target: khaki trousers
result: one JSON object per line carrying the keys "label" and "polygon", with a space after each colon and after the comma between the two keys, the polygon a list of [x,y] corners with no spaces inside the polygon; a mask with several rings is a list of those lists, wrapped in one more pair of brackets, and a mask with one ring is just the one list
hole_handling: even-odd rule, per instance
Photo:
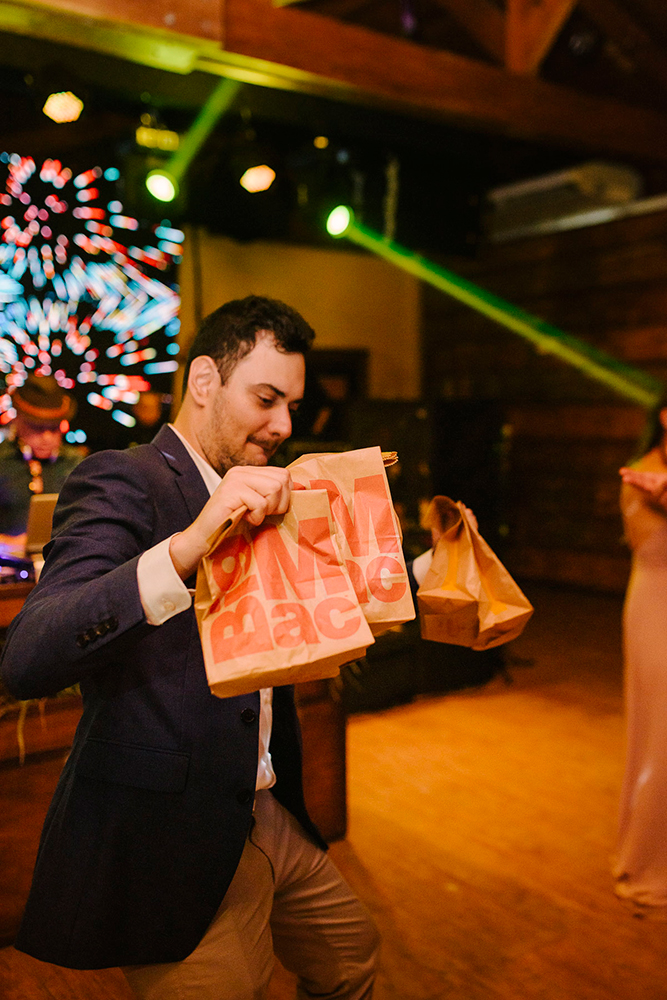
{"label": "khaki trousers", "polygon": [[123,968],[126,978],[139,1000],[262,1000],[266,997],[275,954],[284,966],[298,976],[297,998],[317,997],[326,1000],[367,1000],[371,997],[380,938],[370,917],[325,853],[307,838],[299,824],[267,790],[257,792],[253,826],[232,883],[214,920],[196,950],[182,962]]}

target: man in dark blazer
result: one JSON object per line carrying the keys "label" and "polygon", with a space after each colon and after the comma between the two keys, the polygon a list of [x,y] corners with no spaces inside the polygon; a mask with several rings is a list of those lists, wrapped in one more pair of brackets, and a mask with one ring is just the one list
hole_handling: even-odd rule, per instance
{"label": "man in dark blazer", "polygon": [[219,700],[208,689],[191,596],[197,567],[216,528],[242,504],[252,525],[287,509],[291,485],[290,473],[267,463],[291,430],[291,417],[303,394],[305,355],[314,334],[299,314],[280,303],[253,296],[223,306],[204,321],[187,359],[184,401],[174,424],[162,428],[151,444],[91,455],[72,473],[62,489],[41,579],[10,628],[1,667],[6,686],[19,698],[43,697],[79,682],[85,710],[46,820],[31,891],[15,947],[45,961],[75,968],[121,966],[137,995],[148,1000],[249,1000],[266,996],[274,954],[299,977],[299,995],[358,1000],[371,996],[378,941],[373,923],[329,860],[303,803],[299,729],[291,687]]}

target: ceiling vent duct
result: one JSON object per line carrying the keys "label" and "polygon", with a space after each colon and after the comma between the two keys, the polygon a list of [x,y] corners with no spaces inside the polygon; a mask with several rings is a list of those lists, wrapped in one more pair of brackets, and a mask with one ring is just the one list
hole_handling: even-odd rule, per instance
{"label": "ceiling vent duct", "polygon": [[562,171],[496,188],[488,192],[486,227],[488,237],[493,243],[593,224],[597,221],[607,221],[602,216],[611,209],[614,216],[618,210],[637,200],[642,193],[643,181],[638,171],[626,166],[596,161],[592,161]]}

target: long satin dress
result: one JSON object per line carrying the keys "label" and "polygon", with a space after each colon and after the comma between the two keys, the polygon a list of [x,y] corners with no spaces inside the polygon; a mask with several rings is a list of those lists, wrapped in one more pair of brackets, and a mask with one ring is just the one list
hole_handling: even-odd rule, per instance
{"label": "long satin dress", "polygon": [[[664,919],[667,909],[667,512],[635,487],[623,484],[621,504],[627,539],[632,549],[632,568],[624,608],[625,691],[627,720],[627,757],[621,797],[617,851],[614,865],[615,891],[639,913]],[[635,468],[647,471],[667,472],[667,464],[660,449],[654,449],[636,463]]]}

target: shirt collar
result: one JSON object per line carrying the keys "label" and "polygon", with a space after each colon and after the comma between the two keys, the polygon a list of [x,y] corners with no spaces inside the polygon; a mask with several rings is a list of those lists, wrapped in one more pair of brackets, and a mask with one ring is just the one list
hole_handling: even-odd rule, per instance
{"label": "shirt collar", "polygon": [[170,429],[176,434],[186,448],[198,469],[210,494],[212,494],[220,483],[222,478],[204,458],[196,452],[192,446],[173,424],[169,424]]}

